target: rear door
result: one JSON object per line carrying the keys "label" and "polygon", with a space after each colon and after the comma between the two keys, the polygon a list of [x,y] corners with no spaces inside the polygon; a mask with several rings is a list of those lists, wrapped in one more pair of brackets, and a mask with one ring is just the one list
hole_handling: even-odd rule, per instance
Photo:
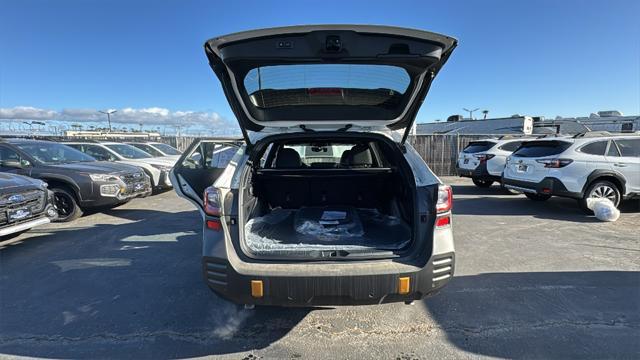
{"label": "rear door", "polygon": [[[615,146],[617,147],[609,150],[608,158],[611,162],[613,169],[625,176],[627,192],[640,193],[640,138],[628,138],[626,139],[617,139],[612,141],[611,146]],[[618,154],[620,156],[614,156]]]}
{"label": "rear door", "polygon": [[187,198],[201,207],[203,206],[202,202],[204,190],[208,187],[212,185],[225,169],[240,147],[242,143],[236,139],[196,139],[182,155],[173,168],[171,178],[172,182],[177,193],[181,196]]}
{"label": "rear door", "polygon": [[318,25],[275,28],[243,32],[213,38],[205,43],[205,51],[211,67],[220,80],[226,96],[237,119],[246,141],[250,144],[249,132],[259,132],[266,128],[272,131],[301,127],[320,130],[354,127],[387,127],[393,130],[410,128],[435,76],[447,60],[457,43],[456,39],[443,35],[419,30],[382,26],[342,25]]}

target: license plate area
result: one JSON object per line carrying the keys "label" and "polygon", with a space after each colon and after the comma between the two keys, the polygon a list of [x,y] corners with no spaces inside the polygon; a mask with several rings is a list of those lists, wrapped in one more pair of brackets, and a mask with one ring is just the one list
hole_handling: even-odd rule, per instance
{"label": "license plate area", "polygon": [[519,173],[526,173],[528,169],[528,165],[520,164],[519,163],[516,167],[516,171]]}
{"label": "license plate area", "polygon": [[32,214],[30,209],[26,208],[20,208],[18,209],[11,209],[7,210],[7,218],[9,222],[13,222],[21,220],[27,218]]}
{"label": "license plate area", "polygon": [[468,158],[464,158],[463,164],[468,164],[469,163],[469,159]]}

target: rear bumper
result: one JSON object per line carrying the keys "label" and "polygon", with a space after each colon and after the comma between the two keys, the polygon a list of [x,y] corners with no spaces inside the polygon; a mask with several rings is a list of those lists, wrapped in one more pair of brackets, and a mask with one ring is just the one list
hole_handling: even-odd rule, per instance
{"label": "rear bumper", "polygon": [[492,175],[488,171],[486,162],[481,162],[474,170],[460,168],[458,164],[456,164],[456,169],[459,176],[462,177],[472,178],[486,180],[497,181],[501,181],[501,177]]}
{"label": "rear bumper", "polygon": [[553,177],[547,177],[539,182],[530,182],[506,178],[502,177],[502,183],[506,188],[522,192],[540,194],[558,196],[578,199],[582,198],[582,193],[578,192],[572,192],[568,190],[561,180]]}
{"label": "rear bumper", "polygon": [[[368,262],[353,262],[349,264],[352,274],[346,273],[335,276],[335,272],[328,269],[326,275],[315,273],[309,276],[294,270],[288,275],[266,276],[258,272],[240,274],[228,262],[218,258],[203,257],[202,266],[205,280],[210,289],[230,301],[241,304],[296,306],[360,305],[411,301],[421,299],[440,290],[453,277],[455,257],[453,253],[434,255],[423,268],[405,267],[414,271],[398,271],[399,267],[390,260],[388,272],[366,274],[372,267]],[[251,293],[251,281],[263,281],[263,296],[259,298],[253,297]],[[410,288],[407,294],[399,294],[399,277],[409,277]],[[280,264],[273,264],[278,267],[287,266]],[[328,263],[325,267],[329,268],[333,265]]]}

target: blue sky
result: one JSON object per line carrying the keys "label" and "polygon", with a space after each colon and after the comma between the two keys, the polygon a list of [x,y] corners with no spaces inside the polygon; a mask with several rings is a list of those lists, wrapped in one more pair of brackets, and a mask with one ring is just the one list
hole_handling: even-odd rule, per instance
{"label": "blue sky", "polygon": [[119,109],[122,122],[139,116],[154,127],[172,119],[201,119],[211,126],[235,122],[218,82],[208,66],[202,47],[205,40],[214,36],[248,29],[298,24],[339,23],[383,24],[417,28],[446,34],[459,38],[459,46],[435,82],[419,114],[418,122],[427,122],[461,112],[463,107],[488,109],[491,116],[508,116],[515,113],[548,116],[584,116],[596,111],[614,109],[630,114],[640,114],[640,1],[380,1],[65,1],[3,0],[0,4],[0,108],[18,118],[30,112],[15,110],[18,106],[35,108],[44,120],[58,116],[71,120],[98,109]]}

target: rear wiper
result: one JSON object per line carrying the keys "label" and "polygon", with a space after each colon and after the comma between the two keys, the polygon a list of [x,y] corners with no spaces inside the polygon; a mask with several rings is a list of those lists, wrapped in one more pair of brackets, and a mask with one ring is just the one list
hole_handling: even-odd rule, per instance
{"label": "rear wiper", "polygon": [[352,124],[347,124],[342,128],[338,129],[337,132],[345,132],[353,126]]}
{"label": "rear wiper", "polygon": [[305,126],[307,125],[302,124],[298,126],[305,132],[315,132],[315,130],[309,129]]}

